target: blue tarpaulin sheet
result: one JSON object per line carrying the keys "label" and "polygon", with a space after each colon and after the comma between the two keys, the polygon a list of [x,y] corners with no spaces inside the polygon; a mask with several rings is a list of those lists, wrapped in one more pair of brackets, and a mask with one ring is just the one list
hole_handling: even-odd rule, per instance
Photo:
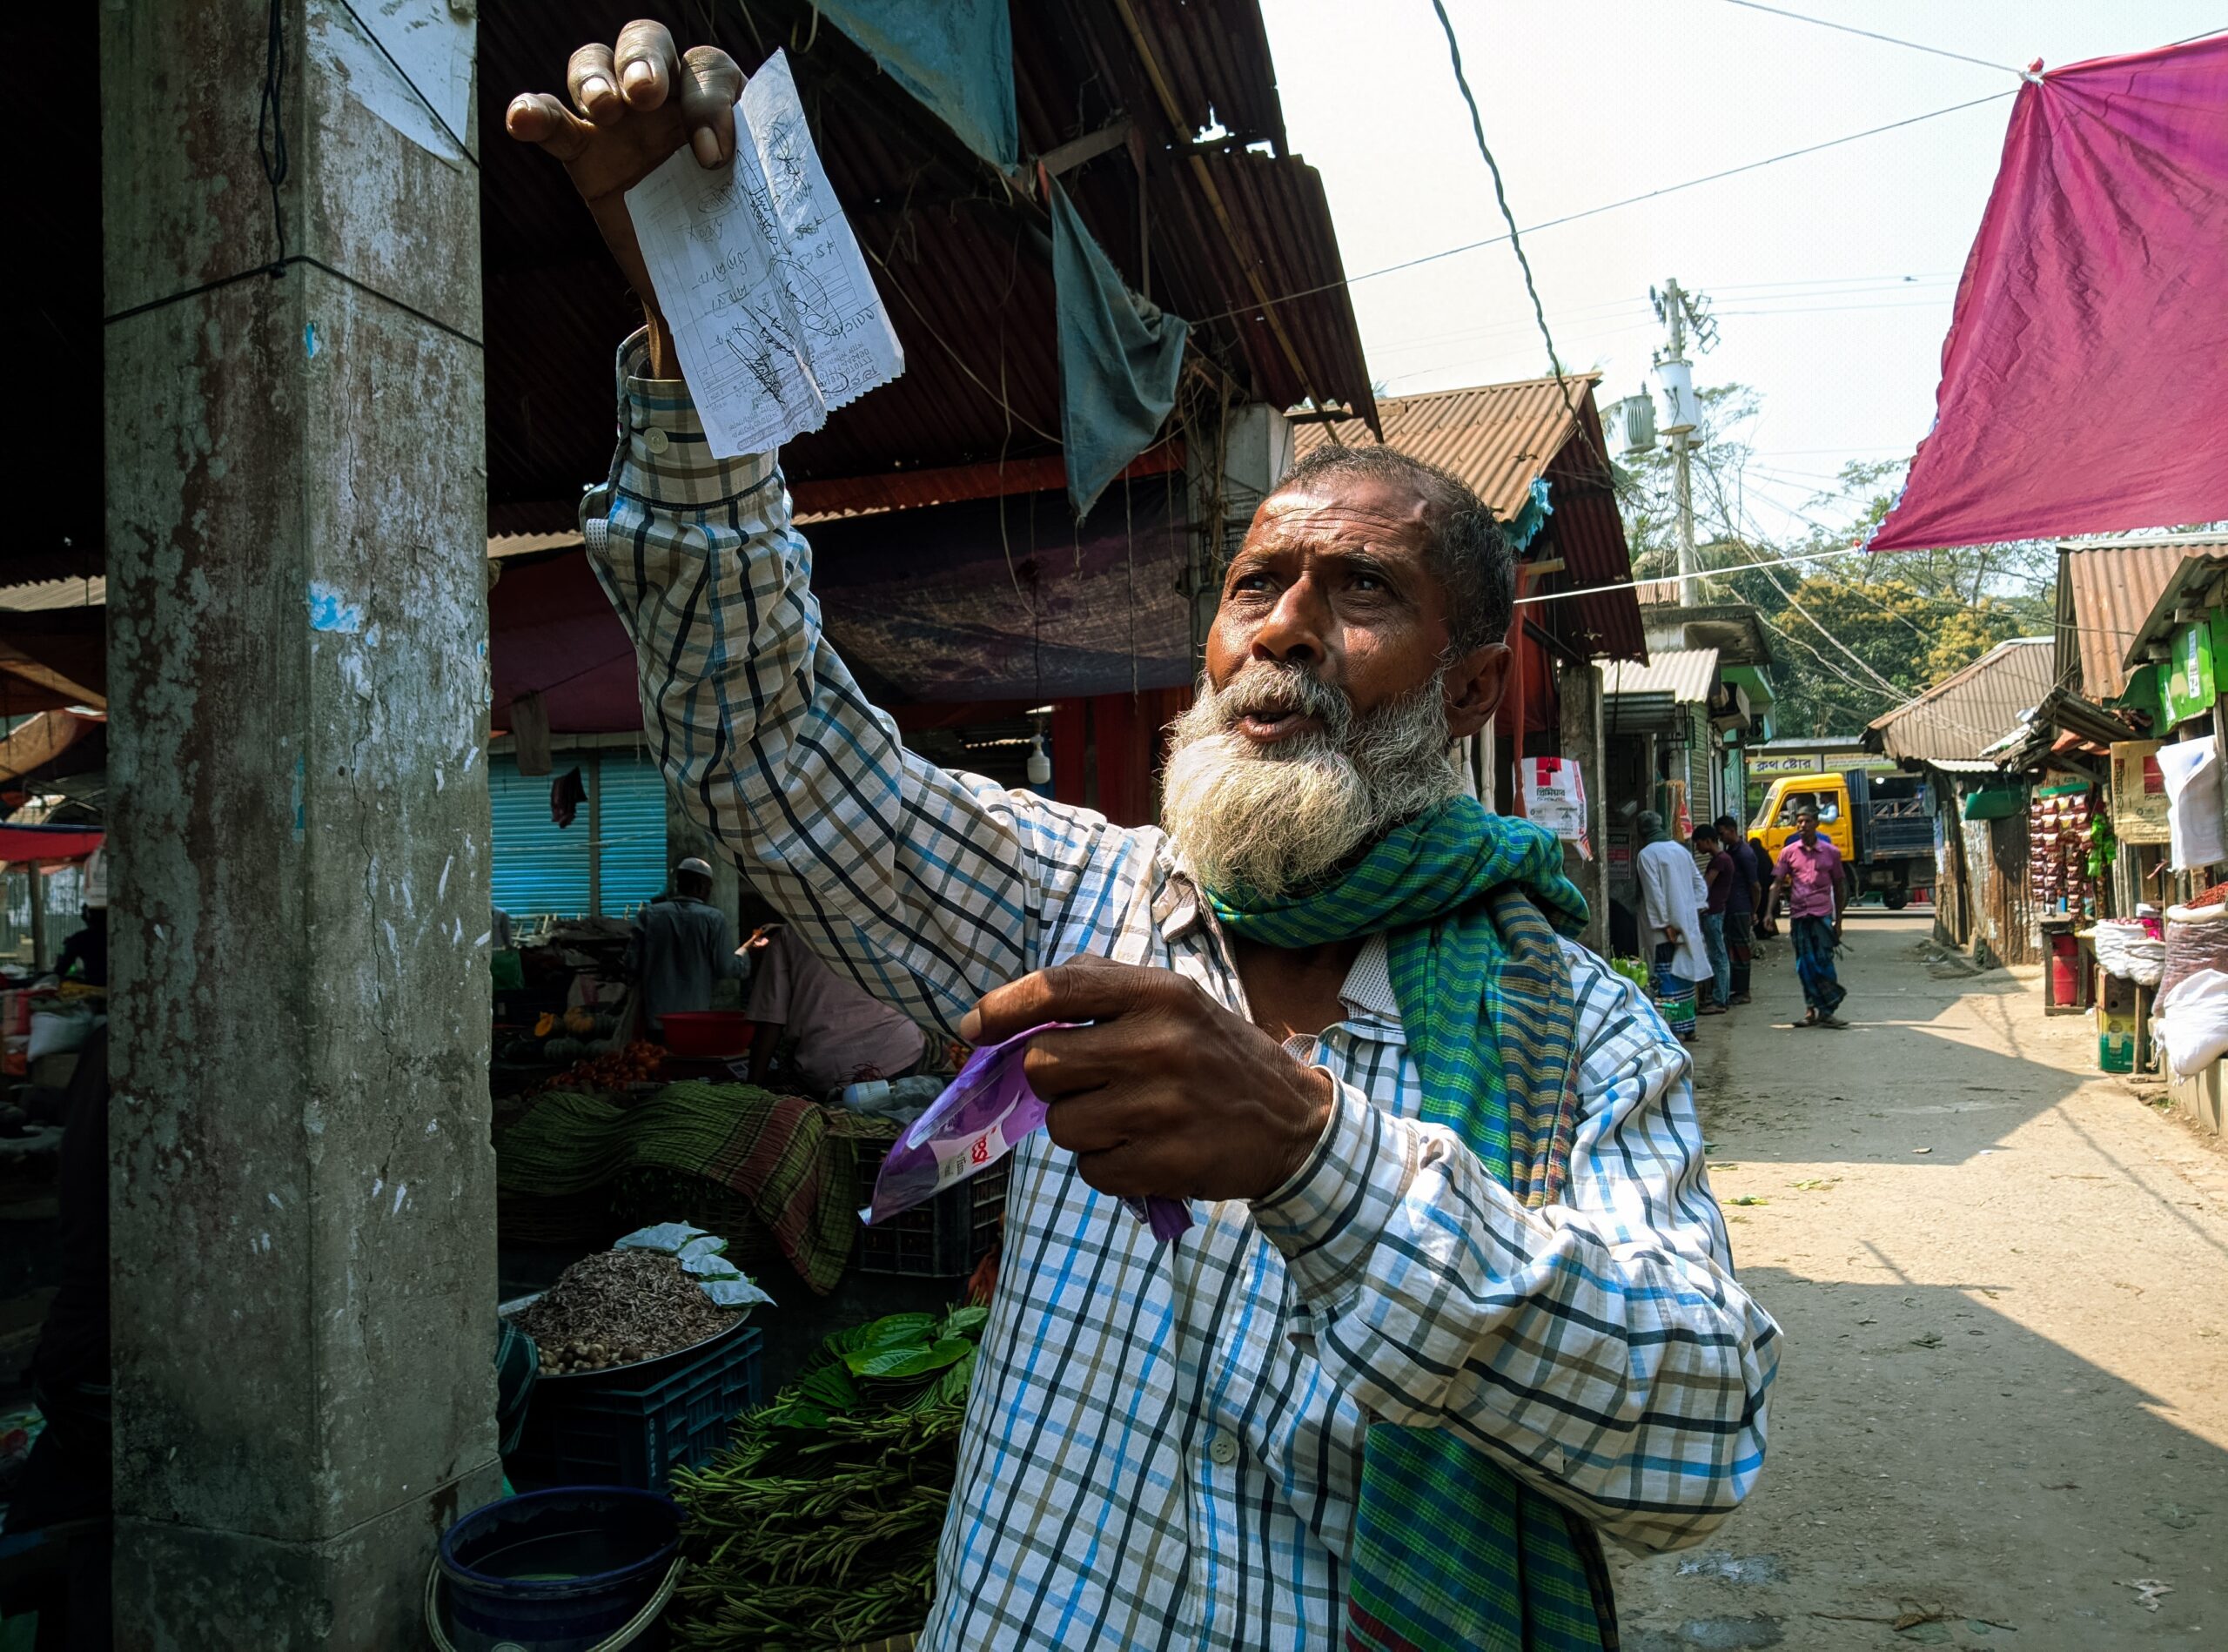
{"label": "blue tarpaulin sheet", "polygon": [[1007,169],[1019,163],[1009,0],[817,0],[819,12],[874,58],[881,69],[943,121],[976,153]]}
{"label": "blue tarpaulin sheet", "polygon": [[1048,178],[1063,403],[1062,434],[1070,496],[1078,517],[1085,516],[1103,489],[1156,439],[1174,403],[1189,323],[1158,309],[1128,288],[1080,218],[1057,180]]}

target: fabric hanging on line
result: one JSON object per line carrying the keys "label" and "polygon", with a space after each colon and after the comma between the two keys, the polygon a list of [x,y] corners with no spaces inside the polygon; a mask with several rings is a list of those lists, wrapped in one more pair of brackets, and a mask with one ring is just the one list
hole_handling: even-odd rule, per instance
{"label": "fabric hanging on line", "polygon": [[1550,496],[1550,484],[1546,477],[1537,477],[1531,481],[1526,500],[1514,516],[1501,525],[1503,534],[1513,552],[1520,553],[1527,547],[1544,528],[1554,509]]}
{"label": "fabric hanging on line", "polygon": [[1153,443],[1173,406],[1189,325],[1130,290],[1085,226],[1057,178],[1044,176],[1053,222],[1053,257],[1063,407],[1062,433],[1070,498],[1078,519],[1085,515],[1107,486]]}
{"label": "fabric hanging on line", "polygon": [[2017,91],[1996,180],[1962,277],[1943,354],[1935,428],[1919,447],[1901,497],[1869,543],[1874,551],[1920,549],[2184,524],[2228,514],[2228,37],[2077,64],[2032,78]]}
{"label": "fabric hanging on line", "polygon": [[560,829],[567,828],[573,823],[580,806],[587,801],[587,792],[580,769],[576,766],[555,780],[551,787],[550,805],[553,823]]}
{"label": "fabric hanging on line", "polygon": [[1018,165],[1019,152],[1009,0],[940,0],[930,5],[917,0],[815,0],[815,10],[873,57],[879,67],[937,117],[976,154],[1004,168]]}
{"label": "fabric hanging on line", "polygon": [[547,707],[540,692],[530,692],[515,698],[511,704],[509,719],[517,771],[521,776],[536,777],[552,772],[550,719]]}

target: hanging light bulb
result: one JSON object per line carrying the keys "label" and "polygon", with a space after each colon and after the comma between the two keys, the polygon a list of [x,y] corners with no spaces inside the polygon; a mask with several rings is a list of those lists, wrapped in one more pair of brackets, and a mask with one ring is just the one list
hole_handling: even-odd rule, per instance
{"label": "hanging light bulb", "polygon": [[1052,764],[1044,749],[1043,734],[1031,735],[1030,752],[1026,762],[1026,777],[1031,786],[1047,785],[1052,779]]}

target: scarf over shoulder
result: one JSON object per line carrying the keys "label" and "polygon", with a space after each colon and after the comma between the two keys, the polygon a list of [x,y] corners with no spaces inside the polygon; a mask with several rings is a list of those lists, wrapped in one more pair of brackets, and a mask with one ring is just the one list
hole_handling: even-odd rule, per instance
{"label": "scarf over shoulder", "polygon": [[[1494,816],[1466,796],[1442,803],[1393,829],[1335,880],[1301,894],[1261,901],[1241,891],[1208,890],[1216,914],[1231,931],[1271,946],[1303,947],[1383,933],[1406,1038],[1421,1079],[1423,1119],[1452,1129],[1499,1180],[1533,1209],[1554,1202],[1567,1180],[1577,1112],[1574,992],[1557,930],[1574,934],[1586,922],[1585,899],[1564,875],[1560,841],[1528,822]],[[1586,1521],[1537,1492],[1453,1432],[1378,1424],[1368,1430],[1351,1567],[1346,1645],[1361,1652],[1466,1649],[1486,1652],[1615,1652],[1614,1608],[1598,1538]]]}

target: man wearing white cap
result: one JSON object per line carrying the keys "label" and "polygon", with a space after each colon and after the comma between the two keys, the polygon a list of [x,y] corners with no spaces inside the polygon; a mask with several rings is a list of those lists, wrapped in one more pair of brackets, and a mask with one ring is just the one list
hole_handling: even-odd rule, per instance
{"label": "man wearing white cap", "polygon": [[651,1031],[661,1031],[662,1017],[669,1013],[708,1011],[718,980],[741,978],[748,972],[726,914],[708,902],[713,888],[713,870],[705,860],[691,856],[675,867],[674,893],[646,904],[635,918],[626,959],[629,975],[640,984],[645,1012]]}

